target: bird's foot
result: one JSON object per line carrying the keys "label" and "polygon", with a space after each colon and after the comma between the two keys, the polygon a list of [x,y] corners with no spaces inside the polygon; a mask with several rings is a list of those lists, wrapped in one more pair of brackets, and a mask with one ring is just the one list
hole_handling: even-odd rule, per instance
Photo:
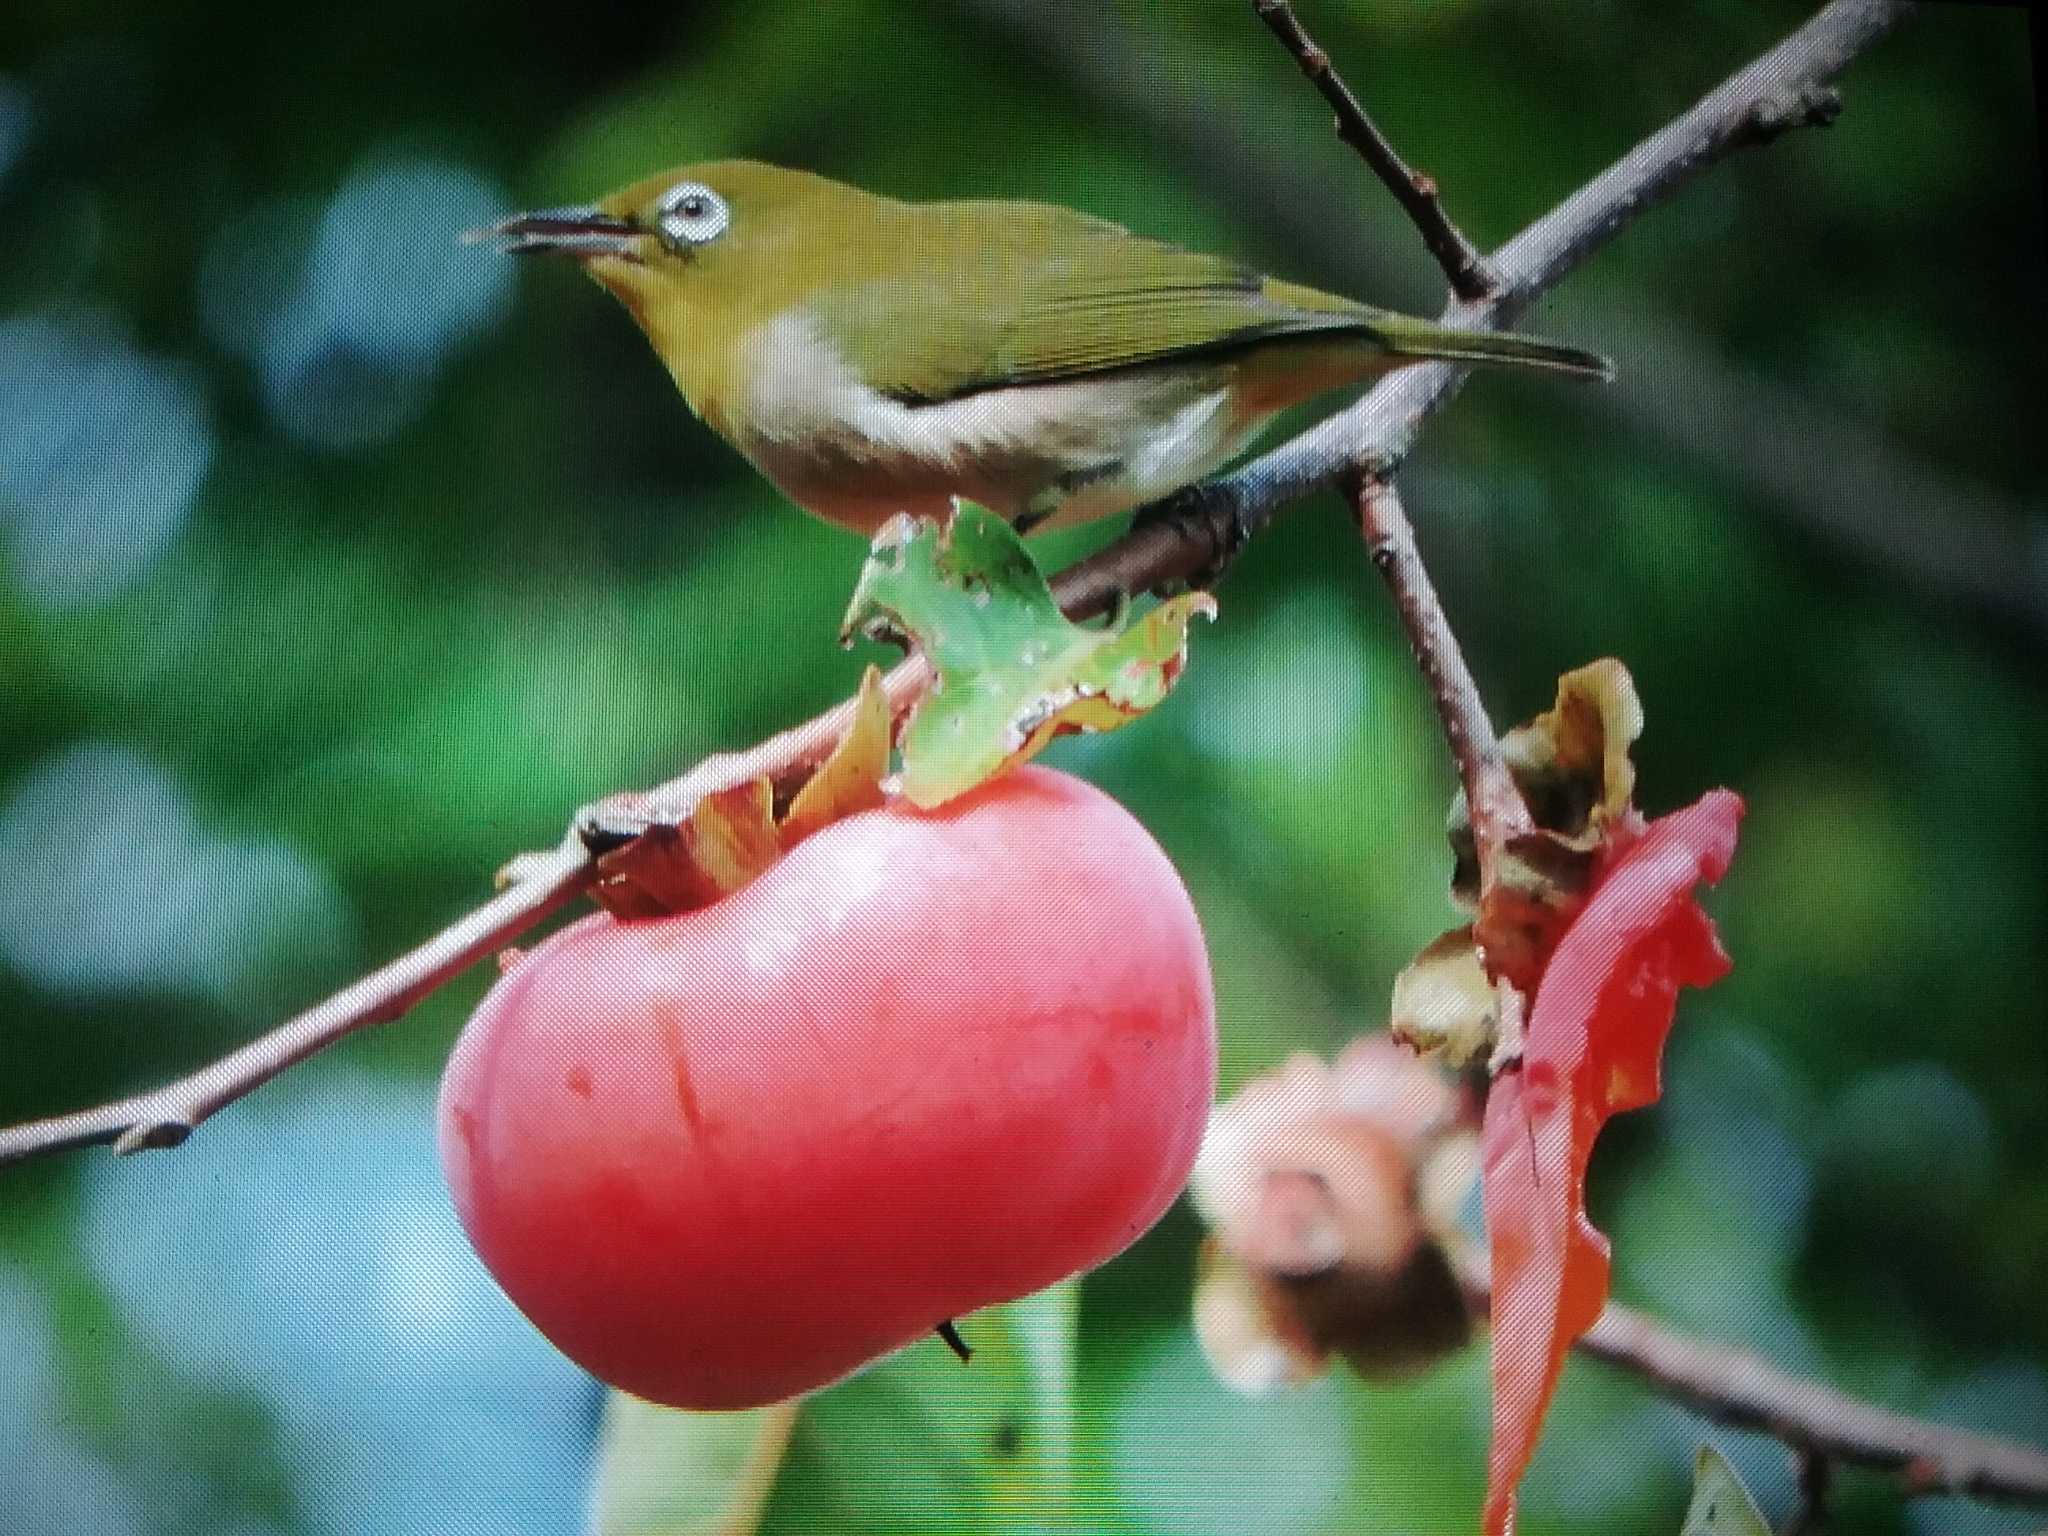
{"label": "bird's foot", "polygon": [[1132,522],[1132,532],[1161,526],[1200,552],[1185,575],[1173,577],[1154,588],[1154,594],[1163,597],[1212,586],[1247,544],[1251,532],[1237,497],[1221,484],[1211,482],[1190,485],[1138,510]]}

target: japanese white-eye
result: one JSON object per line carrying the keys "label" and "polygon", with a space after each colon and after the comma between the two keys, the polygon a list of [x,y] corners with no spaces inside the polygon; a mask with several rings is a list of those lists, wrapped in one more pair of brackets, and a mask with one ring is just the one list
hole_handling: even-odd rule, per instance
{"label": "japanese white-eye", "polygon": [[735,159],[687,166],[635,183],[591,205],[524,213],[483,232],[511,251],[569,254],[631,311],[694,411],[803,508],[865,534],[899,511],[942,517],[955,494],[989,505],[1026,531],[1106,516],[1161,498],[1229,462],[1273,415],[1302,401],[1424,359],[1507,364],[1606,378],[1610,365],[1587,351],[1515,334],[1463,332],[1268,277],[1226,260],[1171,246],[1068,208],[1021,201],[900,202],[802,171]]}

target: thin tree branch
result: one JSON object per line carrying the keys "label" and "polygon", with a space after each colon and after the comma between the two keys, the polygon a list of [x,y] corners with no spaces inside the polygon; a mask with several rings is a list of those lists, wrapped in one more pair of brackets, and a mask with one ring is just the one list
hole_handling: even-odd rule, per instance
{"label": "thin tree branch", "polygon": [[1379,130],[1325,52],[1308,33],[1287,0],[1252,0],[1254,11],[1275,34],[1333,111],[1338,137],[1356,150],[1406,211],[1459,299],[1479,300],[1499,286],[1498,276],[1445,213],[1435,179],[1408,166]]}
{"label": "thin tree branch", "polygon": [[[1908,12],[1905,0],[1834,0],[1813,19],[1511,241],[1493,259],[1503,285],[1483,302],[1451,304],[1445,322],[1476,329],[1502,326],[1643,212],[1784,117],[1784,105],[1827,83]],[[529,864],[520,883],[418,947],[280,1027],[177,1083],[93,1109],[0,1130],[0,1166],[76,1146],[113,1143],[127,1151],[178,1143],[206,1118],[297,1062],[363,1027],[394,1019],[469,964],[516,938],[586,890],[593,876],[581,843]],[[1183,517],[1144,524],[1055,580],[1055,593],[1071,617],[1105,612],[1120,595],[1214,571],[1246,537],[1270,523],[1283,507],[1363,466],[1389,476],[1410,452],[1424,421],[1453,397],[1464,370],[1435,362],[1402,369],[1351,407],[1203,490]],[[784,785],[821,761],[851,717],[844,705],[743,753],[715,756],[649,794],[669,814],[711,791],[762,773]],[[891,699],[903,710],[923,685],[914,662],[890,673]]]}
{"label": "thin tree branch", "polygon": [[1371,560],[1391,590],[1403,626],[1433,700],[1464,787],[1483,885],[1488,883],[1508,839],[1534,830],[1530,813],[1509,772],[1485,705],[1423,562],[1398,493],[1390,483],[1368,474],[1359,476],[1351,494]]}
{"label": "thin tree branch", "polygon": [[210,1116],[300,1062],[360,1029],[399,1018],[421,999],[579,896],[590,884],[595,870],[577,850],[543,856],[546,866],[413,949],[280,1026],[193,1073],[171,1083],[85,1111],[0,1129],[0,1167],[45,1153],[109,1142],[121,1153],[179,1145]]}
{"label": "thin tree branch", "polygon": [[[1824,1498],[1830,1473],[1812,1469],[1843,1463],[1894,1473],[1908,1496],[1943,1494],[2025,1504],[2048,1504],[2048,1451],[1895,1412],[1812,1380],[1788,1374],[1747,1348],[1684,1334],[1623,1303],[1609,1300],[1591,1327],[1572,1344],[1575,1351],[1637,1377],[1655,1391],[1727,1427],[1766,1433],[1788,1447],[1799,1460],[1802,1496],[1809,1508]],[[1480,1318],[1491,1314],[1491,1290],[1485,1258],[1469,1248],[1454,1255],[1453,1266],[1471,1312]]]}
{"label": "thin tree branch", "polygon": [[[1854,414],[1729,360],[1684,327],[1657,320],[1642,308],[1587,293],[1574,299],[1582,333],[1613,341],[1605,350],[1626,359],[1624,387],[1596,392],[1594,409],[1685,453],[1706,459],[1750,495],[1759,515],[1776,519],[1877,573],[1900,590],[1975,609],[2024,639],[2048,637],[2048,573],[2024,510],[2010,496],[1906,449]],[[1170,79],[1146,67],[1147,38],[1136,25],[1083,0],[952,0],[957,9],[990,25],[1063,80],[1075,96],[1143,133],[1195,182],[1222,196],[1273,246],[1309,254],[1331,270],[1330,281],[1369,293],[1393,277],[1379,247],[1350,238],[1349,225],[1328,218],[1334,179],[1267,139],[1228,132],[1196,75]],[[1261,108],[1255,96],[1240,103],[1247,112]]]}
{"label": "thin tree branch", "polygon": [[[1760,121],[1779,123],[1784,103],[1832,80],[1912,11],[1910,0],[1830,0],[1813,18],[1514,237],[1491,258],[1503,285],[1482,302],[1452,302],[1439,317],[1445,325],[1476,330],[1508,327],[1540,296],[1632,222],[1731,153],[1764,140]],[[1235,514],[1244,533],[1256,532],[1284,504],[1330,484],[1352,468],[1370,467],[1389,478],[1412,450],[1423,423],[1457,394],[1467,371],[1457,365],[1427,362],[1392,374],[1360,400],[1208,487],[1212,517]]]}
{"label": "thin tree branch", "polygon": [[1575,1348],[1642,1378],[1664,1395],[1683,1402],[1717,1423],[1770,1434],[1806,1458],[1860,1465],[1895,1473],[1911,1495],[1944,1494],[2031,1504],[2048,1504],[2048,1453],[2005,1440],[1922,1421],[1866,1402],[1809,1379],[1790,1376],[1751,1351],[1675,1333],[1635,1310],[1611,1301]]}

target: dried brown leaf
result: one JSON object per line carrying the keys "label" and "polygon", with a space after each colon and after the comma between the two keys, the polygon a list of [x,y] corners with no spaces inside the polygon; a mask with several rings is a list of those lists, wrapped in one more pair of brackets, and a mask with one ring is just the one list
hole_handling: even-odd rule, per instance
{"label": "dried brown leaf", "polygon": [[[1554,707],[1507,733],[1501,740],[1502,755],[1544,841],[1553,848],[1588,853],[1640,829],[1641,821],[1632,804],[1635,774],[1629,751],[1642,732],[1645,717],[1631,677],[1623,663],[1607,657],[1560,676]],[[1479,899],[1479,874],[1468,809],[1461,795],[1454,803],[1448,830],[1456,861],[1453,894],[1470,909]],[[1571,862],[1530,849],[1522,852],[1533,880],[1570,879],[1577,871]]]}
{"label": "dried brown leaf", "polygon": [[1490,1052],[1498,1031],[1498,997],[1480,957],[1471,926],[1448,931],[1423,949],[1395,979],[1390,1012],[1390,1038],[1423,1053],[1437,1056],[1452,1068],[1460,1068]]}
{"label": "dried brown leaf", "polygon": [[888,771],[892,739],[891,713],[879,669],[871,664],[865,671],[856,703],[854,716],[845,736],[792,800],[781,824],[782,847],[790,848],[824,826],[858,812],[880,806],[885,800],[881,784]]}
{"label": "dried brown leaf", "polygon": [[656,824],[629,843],[598,858],[601,878],[593,894],[615,916],[628,920],[689,911],[705,906],[744,886],[779,860],[783,849],[774,820],[772,787],[765,777],[705,796],[680,825]]}
{"label": "dried brown leaf", "polygon": [[1548,956],[1584,902],[1602,862],[1617,855],[1641,831],[1642,820],[1632,803],[1635,775],[1629,752],[1644,727],[1642,708],[1629,672],[1612,658],[1596,661],[1560,677],[1554,707],[1503,736],[1502,753],[1535,823],[1537,830],[1509,839],[1483,892],[1468,809],[1461,795],[1453,805],[1448,832],[1454,854],[1453,896],[1475,916],[1474,935],[1489,975],[1507,979],[1526,991],[1533,989]]}

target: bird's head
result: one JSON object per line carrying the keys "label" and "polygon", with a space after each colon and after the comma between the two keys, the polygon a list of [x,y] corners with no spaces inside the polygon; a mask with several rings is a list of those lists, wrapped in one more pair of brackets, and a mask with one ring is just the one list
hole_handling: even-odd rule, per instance
{"label": "bird's head", "polygon": [[569,255],[629,307],[658,344],[671,324],[700,323],[709,315],[736,321],[801,301],[830,268],[834,251],[859,235],[883,200],[823,177],[752,161],[730,160],[686,166],[643,179],[588,205],[558,207],[519,214],[475,234],[512,254]]}

